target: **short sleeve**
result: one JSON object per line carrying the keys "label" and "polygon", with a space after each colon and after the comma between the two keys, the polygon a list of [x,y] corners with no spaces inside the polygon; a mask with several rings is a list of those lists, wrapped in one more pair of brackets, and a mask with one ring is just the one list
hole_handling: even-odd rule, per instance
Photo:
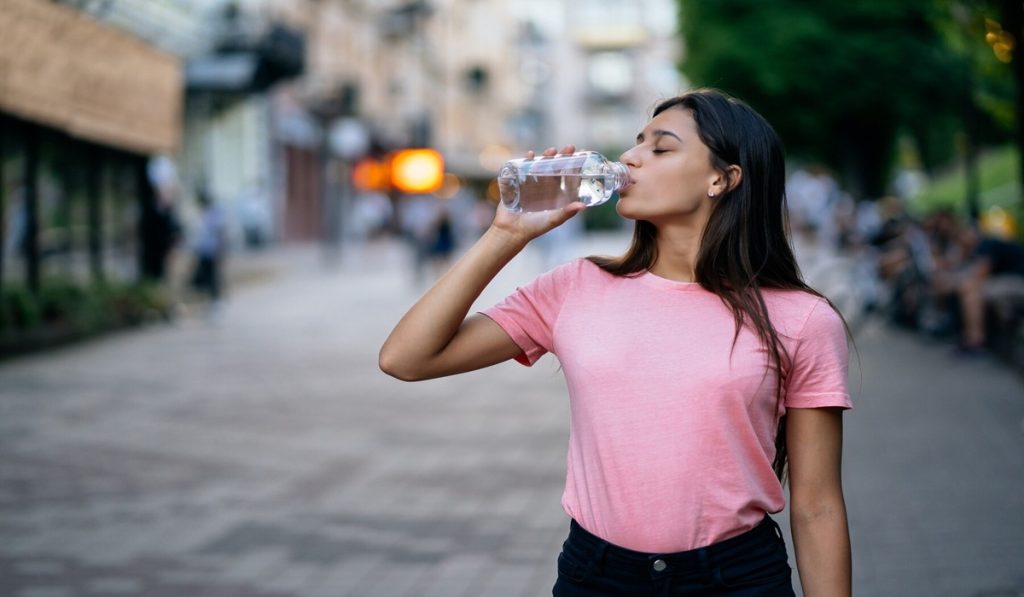
{"label": "short sleeve", "polygon": [[572,286],[574,278],[580,267],[579,261],[574,261],[556,268],[538,277],[527,285],[519,288],[499,303],[480,312],[499,325],[523,351],[515,360],[529,367],[546,353],[553,351],[553,331],[564,301]]}
{"label": "short sleeve", "polygon": [[798,339],[786,385],[785,407],[791,408],[840,407],[846,409],[852,408],[848,387],[848,349],[846,333],[841,317],[824,300],[818,300],[811,309]]}

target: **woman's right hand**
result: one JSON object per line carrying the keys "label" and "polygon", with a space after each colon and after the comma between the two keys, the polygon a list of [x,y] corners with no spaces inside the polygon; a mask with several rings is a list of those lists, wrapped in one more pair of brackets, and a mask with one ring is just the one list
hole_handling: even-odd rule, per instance
{"label": "woman's right hand", "polygon": [[[491,225],[491,229],[506,235],[514,242],[523,246],[533,239],[560,225],[585,208],[582,202],[576,201],[562,208],[537,212],[511,212],[499,200],[495,217]],[[567,145],[558,153],[554,147],[549,148],[543,152],[542,157],[552,157],[559,154],[571,154],[575,152],[575,145]],[[556,177],[552,177],[551,181],[553,185],[552,193],[560,193],[559,184]],[[529,159],[534,159],[534,151],[528,151],[525,157]]]}

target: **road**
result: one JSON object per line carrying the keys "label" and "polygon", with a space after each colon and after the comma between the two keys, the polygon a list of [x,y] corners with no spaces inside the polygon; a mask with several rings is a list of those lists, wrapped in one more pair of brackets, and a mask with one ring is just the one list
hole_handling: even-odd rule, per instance
{"label": "road", "polygon": [[[529,370],[513,363],[449,379],[407,385],[386,377],[376,367],[376,351],[392,326],[421,290],[410,279],[399,246],[347,251],[339,264],[326,269],[314,250],[280,250],[264,260],[272,273],[232,293],[219,319],[192,317],[0,364],[0,594],[13,597],[100,595],[285,597],[545,595],[554,581],[554,562],[569,522],[560,509],[567,436],[566,387],[551,356]],[[1024,596],[1024,382],[990,360],[956,360],[946,347],[871,321],[860,329],[850,377],[855,409],[846,415],[844,477],[854,550],[855,594],[863,596]],[[539,255],[527,253],[508,266],[477,304],[488,306],[541,270]],[[579,248],[580,253],[623,246],[623,237],[600,237]]]}

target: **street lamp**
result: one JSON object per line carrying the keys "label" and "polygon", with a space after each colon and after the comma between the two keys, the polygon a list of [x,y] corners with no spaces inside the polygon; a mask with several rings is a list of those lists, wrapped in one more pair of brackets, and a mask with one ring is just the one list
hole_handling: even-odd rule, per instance
{"label": "street lamp", "polygon": [[392,156],[391,165],[391,180],[393,187],[405,193],[419,194],[432,193],[440,189],[444,181],[444,160],[440,153],[433,149],[425,148],[399,150]]}

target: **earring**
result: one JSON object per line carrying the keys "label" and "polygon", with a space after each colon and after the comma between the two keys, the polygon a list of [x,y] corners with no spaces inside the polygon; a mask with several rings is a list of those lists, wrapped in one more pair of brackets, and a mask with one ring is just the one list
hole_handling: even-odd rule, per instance
{"label": "earring", "polygon": [[715,198],[716,194],[714,192],[710,191],[707,193],[708,198]]}

